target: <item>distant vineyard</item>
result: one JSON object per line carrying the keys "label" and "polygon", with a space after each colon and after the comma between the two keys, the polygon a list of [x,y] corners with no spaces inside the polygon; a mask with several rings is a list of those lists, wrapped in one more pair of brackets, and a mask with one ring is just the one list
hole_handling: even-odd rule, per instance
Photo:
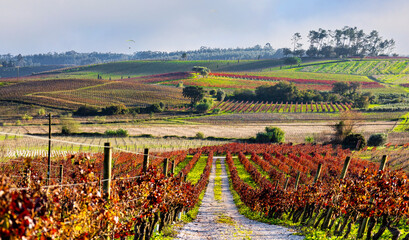
{"label": "distant vineyard", "polygon": [[[296,84],[306,84],[323,85],[327,85],[331,86],[338,81],[333,80],[329,80],[307,79],[300,79],[281,77],[256,76],[252,75],[231,74],[227,73],[212,73],[209,75],[213,76],[244,79],[254,80],[269,81],[285,81],[292,82]],[[363,88],[383,88],[383,86],[377,82],[371,82],[359,81]]]}
{"label": "distant vineyard", "polygon": [[213,109],[220,109],[221,112],[236,113],[251,113],[284,112],[334,112],[351,110],[353,104],[349,103],[330,103],[324,102],[306,103],[280,102],[282,103],[276,102],[277,103],[272,102],[254,101],[224,101],[214,106]]}

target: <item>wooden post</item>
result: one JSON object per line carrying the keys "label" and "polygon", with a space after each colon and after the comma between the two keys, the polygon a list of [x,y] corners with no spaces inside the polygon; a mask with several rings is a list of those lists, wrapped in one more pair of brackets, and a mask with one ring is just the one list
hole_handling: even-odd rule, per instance
{"label": "wooden post", "polygon": [[275,189],[277,189],[278,188],[279,180],[276,180],[275,183]]}
{"label": "wooden post", "polygon": [[107,198],[109,198],[110,194],[111,177],[112,161],[112,150],[110,142],[108,142],[104,144],[104,151],[103,178],[103,189],[106,194],[107,192]]}
{"label": "wooden post", "polygon": [[318,167],[314,181],[314,185],[318,180],[321,172],[322,166],[321,162],[318,166]]}
{"label": "wooden post", "polygon": [[171,166],[170,173],[173,174],[174,174],[175,168],[175,162],[174,158],[171,162]]}
{"label": "wooden post", "polygon": [[165,176],[165,177],[169,175],[167,175],[168,173],[168,158],[165,158],[163,164],[163,173]]}
{"label": "wooden post", "polygon": [[348,169],[351,159],[351,157],[349,156],[347,156],[344,163],[343,169],[341,173],[340,179],[344,179],[346,176],[346,172],[347,174]]}
{"label": "wooden post", "polygon": [[290,177],[287,177],[284,185],[284,191],[286,191],[286,189],[287,189]]}
{"label": "wooden post", "polygon": [[51,168],[51,113],[49,113],[49,132],[48,136],[49,140],[48,147],[48,163],[47,180],[47,186],[50,182]]}
{"label": "wooden post", "polygon": [[60,180],[60,184],[63,184],[63,166],[61,163],[60,167],[59,171],[60,170],[59,176]]}
{"label": "wooden post", "polygon": [[149,150],[150,149],[146,148],[144,150],[143,166],[143,173],[147,174],[146,173],[149,167]]}
{"label": "wooden post", "polygon": [[297,191],[300,178],[300,172],[298,171],[296,178],[295,187],[295,191]]}
{"label": "wooden post", "polygon": [[384,171],[387,161],[387,156],[385,155],[383,155],[381,161],[379,170],[382,171]]}

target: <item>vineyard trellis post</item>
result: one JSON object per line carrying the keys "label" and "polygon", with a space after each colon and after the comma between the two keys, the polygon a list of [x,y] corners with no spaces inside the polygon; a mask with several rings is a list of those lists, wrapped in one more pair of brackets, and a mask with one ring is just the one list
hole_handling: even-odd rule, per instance
{"label": "vineyard trellis post", "polygon": [[287,175],[286,180],[284,186],[284,191],[288,190],[287,189],[290,177],[288,176]]}
{"label": "vineyard trellis post", "polygon": [[343,169],[341,173],[340,179],[344,179],[348,170],[349,165],[351,160],[350,156],[347,156],[344,163]]}
{"label": "vineyard trellis post", "polygon": [[175,162],[174,158],[171,162],[171,166],[170,173],[173,174],[174,174],[175,168]]}
{"label": "vineyard trellis post", "polygon": [[163,164],[163,173],[165,176],[166,177],[168,173],[168,158],[165,158]]}
{"label": "vineyard trellis post", "polygon": [[149,167],[149,150],[150,149],[146,148],[144,150],[143,166],[143,173],[147,174],[146,173]]}
{"label": "vineyard trellis post", "polygon": [[103,189],[106,194],[107,194],[107,198],[109,199],[110,193],[111,180],[112,160],[112,150],[110,142],[106,142],[104,145],[104,155],[103,174]]}
{"label": "vineyard trellis post", "polygon": [[49,125],[48,140],[49,138],[48,147],[48,163],[47,180],[47,185],[48,185],[50,181],[51,169],[51,113],[49,113]]}
{"label": "vineyard trellis post", "polygon": [[296,178],[295,185],[294,189],[296,190],[294,191],[297,191],[300,178],[300,171],[298,171]]}
{"label": "vineyard trellis post", "polygon": [[60,184],[63,184],[63,166],[64,165],[60,164],[59,173]]}

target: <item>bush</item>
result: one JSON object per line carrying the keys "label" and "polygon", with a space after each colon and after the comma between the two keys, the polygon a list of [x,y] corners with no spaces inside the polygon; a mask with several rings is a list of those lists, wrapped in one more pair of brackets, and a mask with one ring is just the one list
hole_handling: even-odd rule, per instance
{"label": "bush", "polygon": [[195,138],[200,139],[204,139],[204,133],[200,132],[197,132],[195,136]]}
{"label": "bush", "polygon": [[315,142],[313,141],[315,141],[313,136],[306,136],[305,139],[305,143],[310,143],[311,144]]}
{"label": "bush", "polygon": [[124,104],[120,104],[118,105],[114,105],[108,106],[102,109],[102,114],[107,115],[113,115],[124,114],[128,113],[128,110]]}
{"label": "bush", "polygon": [[363,149],[366,145],[366,141],[363,135],[361,134],[349,134],[342,142],[342,146],[344,149],[359,150]]}
{"label": "bush", "polygon": [[265,129],[267,133],[271,136],[270,140],[273,144],[274,143],[284,142],[285,138],[285,134],[284,131],[277,127],[266,127]]}
{"label": "bush", "polygon": [[376,133],[378,134],[373,134],[369,137],[367,145],[370,146],[381,146],[385,144],[387,140],[387,134],[383,133]]}
{"label": "bush", "polygon": [[45,116],[46,112],[44,108],[40,108],[38,111],[38,115],[41,116]]}
{"label": "bush", "polygon": [[129,136],[128,131],[123,129],[118,129],[116,130],[106,130],[104,134],[107,136],[112,137],[125,137]]}
{"label": "bush", "polygon": [[78,131],[79,127],[79,123],[74,119],[70,117],[62,117],[60,120],[62,126],[61,131],[61,133],[65,135],[69,135],[74,133]]}
{"label": "bush", "polygon": [[95,107],[84,105],[86,106],[80,106],[75,112],[74,110],[74,115],[81,116],[94,116],[99,114],[99,109]]}
{"label": "bush", "polygon": [[264,132],[261,132],[257,133],[255,141],[258,143],[270,143],[271,137],[269,133]]}
{"label": "bush", "polygon": [[266,127],[265,130],[267,131],[257,133],[255,140],[258,143],[276,143],[283,142],[285,133],[279,128],[277,127]]}

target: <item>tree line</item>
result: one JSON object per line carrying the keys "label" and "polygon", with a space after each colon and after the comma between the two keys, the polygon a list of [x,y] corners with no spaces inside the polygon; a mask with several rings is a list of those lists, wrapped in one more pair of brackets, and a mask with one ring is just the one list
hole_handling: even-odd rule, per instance
{"label": "tree line", "polygon": [[284,48],[282,53],[286,56],[290,55],[302,57],[302,56],[315,57],[333,57],[368,56],[391,55],[395,45],[394,39],[384,39],[377,30],[373,30],[369,33],[365,33],[361,28],[345,26],[342,29],[328,30],[320,28],[317,30],[310,30],[307,36],[309,46],[307,50],[303,50],[301,41],[302,37],[300,33],[294,33],[291,39],[291,48]]}

